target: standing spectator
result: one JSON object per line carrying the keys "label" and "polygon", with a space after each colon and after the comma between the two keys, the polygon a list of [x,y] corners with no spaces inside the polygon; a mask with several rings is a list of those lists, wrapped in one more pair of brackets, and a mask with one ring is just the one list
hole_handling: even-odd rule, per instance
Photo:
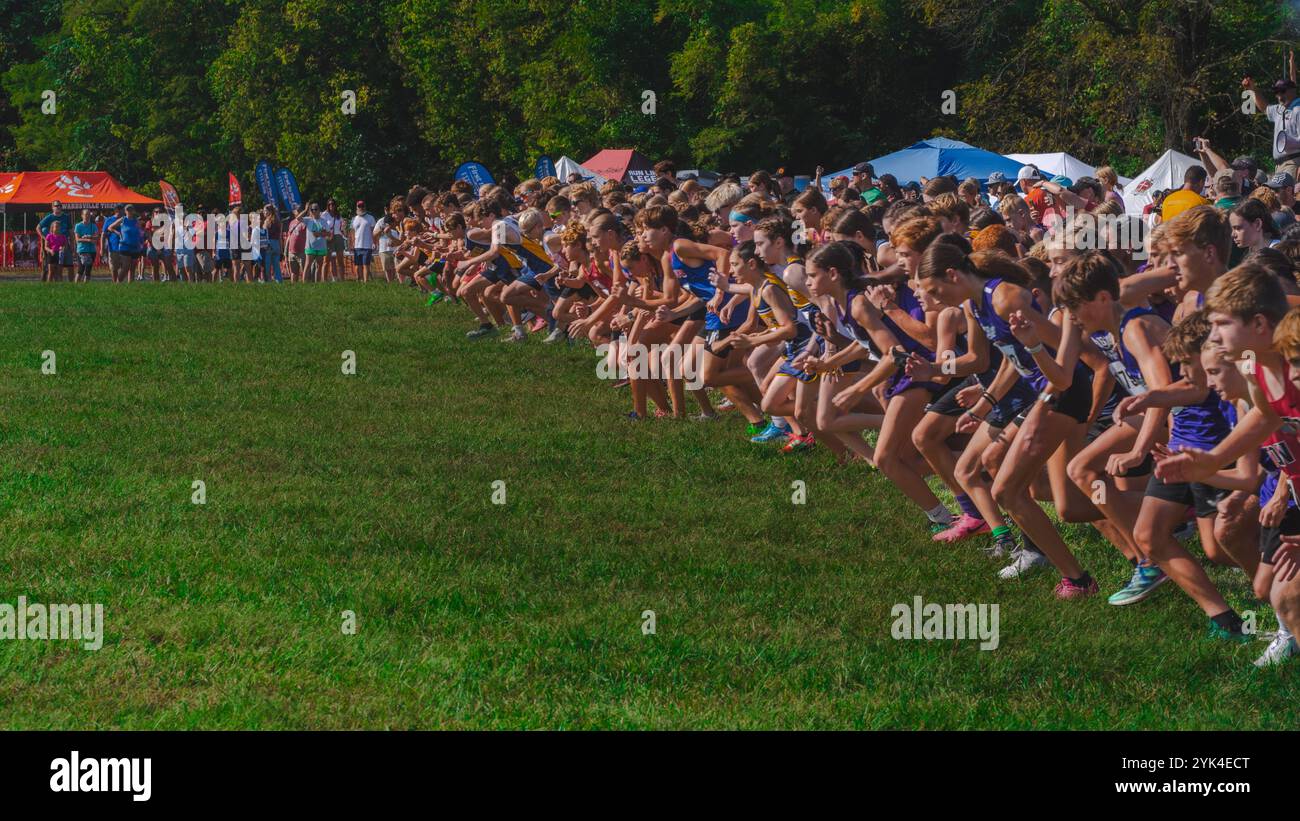
{"label": "standing spectator", "polygon": [[[52,260],[61,261],[68,244],[68,235],[63,233],[63,223],[57,220],[50,223],[44,236],[45,255]],[[61,273],[58,280],[62,280]],[[52,281],[51,278],[45,281]]]}
{"label": "standing spectator", "polygon": [[280,266],[282,236],[281,235],[281,225],[277,211],[274,206],[268,204],[263,209],[263,227],[265,234],[266,243],[264,251],[264,263],[266,273],[272,276],[277,284],[283,282]]}
{"label": "standing spectator", "polygon": [[324,280],[327,257],[329,250],[330,230],[327,223],[322,217],[322,213],[318,203],[314,202],[308,206],[307,213],[303,220],[306,236],[306,267],[303,278],[310,276],[312,281],[320,282]]}
{"label": "standing spectator", "polygon": [[1162,222],[1167,222],[1188,209],[1198,206],[1212,204],[1200,194],[1204,189],[1207,177],[1207,171],[1199,165],[1193,165],[1187,169],[1184,175],[1184,183],[1182,187],[1165,197],[1161,209]]}
{"label": "standing spectator", "polygon": [[227,228],[229,232],[229,246],[231,250],[233,274],[233,281],[237,283],[241,280],[251,282],[253,278],[253,269],[257,254],[259,237],[250,231],[245,230],[249,223],[247,216],[241,214],[241,206],[237,204],[232,206],[227,221]]}
{"label": "standing spectator", "polygon": [[88,281],[91,269],[95,260],[99,230],[89,209],[83,209],[82,214],[82,220],[75,226],[74,231],[76,239],[76,251],[79,263],[76,276],[76,281],[84,282]]}
{"label": "standing spectator", "polygon": [[1266,183],[1266,187],[1275,191],[1281,205],[1285,208],[1293,208],[1295,203],[1295,196],[1294,192],[1295,178],[1293,174],[1284,171],[1280,171],[1270,176]]}
{"label": "standing spectator", "polygon": [[1216,172],[1214,176],[1214,193],[1217,198],[1214,203],[1214,207],[1227,211],[1232,211],[1241,201],[1241,188],[1234,171],[1229,167]]}
{"label": "standing spectator", "polygon": [[993,171],[987,179],[988,197],[990,208],[997,209],[1001,198],[1012,192],[1012,187],[1006,178],[1005,173],[998,171]]}
{"label": "standing spectator", "polygon": [[388,211],[376,224],[373,234],[376,242],[379,259],[386,282],[391,283],[396,275],[395,250],[401,242],[401,224],[405,217],[404,202],[398,197],[390,203]]}
{"label": "standing spectator", "polygon": [[122,279],[125,261],[119,250],[120,235],[116,229],[118,223],[125,218],[125,210],[123,206],[118,205],[114,207],[114,214],[106,220],[103,227],[104,234],[106,238],[109,256],[111,281],[116,284]]}
{"label": "standing spectator", "polygon": [[324,270],[334,282],[343,279],[343,255],[345,248],[345,241],[343,235],[343,219],[338,209],[337,202],[332,198],[327,201],[325,211],[320,213],[318,219],[324,231],[327,254],[324,261]]}
{"label": "standing spectator", "polygon": [[131,274],[136,268],[144,254],[142,229],[136,217],[137,211],[133,205],[128,205],[124,210],[124,216],[115,222],[113,229],[118,235],[118,251],[123,260],[125,270],[124,281],[129,281]]}
{"label": "standing spectator", "polygon": [[1101,184],[1104,192],[1103,199],[1107,202],[1114,202],[1123,209],[1126,205],[1120,192],[1119,179],[1117,174],[1111,166],[1102,166],[1096,169],[1096,178]]}
{"label": "standing spectator", "polygon": [[374,248],[374,231],[376,223],[375,219],[366,211],[364,202],[359,200],[356,204],[356,213],[351,222],[351,246],[353,250],[353,262],[357,278],[364,282],[369,282],[370,264]]}
{"label": "standing spectator", "polygon": [[[1286,141],[1300,144],[1300,102],[1297,98],[1296,84],[1293,79],[1283,78],[1276,81],[1271,88],[1278,102],[1269,106],[1254,85],[1253,77],[1245,77],[1242,82],[1242,87],[1252,94],[1257,110],[1263,110],[1273,126],[1272,156],[1276,167],[1274,173],[1285,172],[1295,177],[1300,169],[1300,150],[1287,146]],[[1294,57],[1293,52],[1289,58],[1294,73]]]}
{"label": "standing spectator", "polygon": [[[62,268],[68,268],[69,279],[72,279],[72,269],[74,264],[72,247],[67,244],[67,238],[72,235],[72,226],[71,217],[64,213],[60,201],[53,201],[51,205],[51,211],[38,223],[38,233],[41,237],[43,253],[42,257],[45,262],[43,269],[43,279],[46,281],[63,280]],[[55,223],[59,224],[61,232],[65,240],[60,246],[62,250],[58,256],[51,257],[49,253],[49,244],[44,240]]]}
{"label": "standing spectator", "polygon": [[303,213],[299,212],[292,215],[286,232],[285,251],[288,260],[291,283],[297,281],[305,283],[306,262],[305,258],[306,238],[306,227],[302,219]]}
{"label": "standing spectator", "polygon": [[197,256],[195,251],[196,239],[192,232],[193,226],[187,228],[185,224],[185,216],[179,206],[171,216],[173,233],[173,240],[178,280],[186,280],[192,284],[196,281],[198,272]]}

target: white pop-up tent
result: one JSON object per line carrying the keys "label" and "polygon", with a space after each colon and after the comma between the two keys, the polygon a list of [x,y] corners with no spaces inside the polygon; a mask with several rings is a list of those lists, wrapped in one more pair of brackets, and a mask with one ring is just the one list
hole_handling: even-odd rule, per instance
{"label": "white pop-up tent", "polygon": [[[1004,156],[1023,164],[1033,165],[1041,171],[1054,176],[1064,176],[1075,182],[1082,177],[1095,177],[1097,171],[1095,167],[1065,152],[1037,154],[1009,154]],[[1127,178],[1118,177],[1120,185],[1126,188],[1131,181]]]}
{"label": "white pop-up tent", "polygon": [[1192,166],[1204,166],[1193,157],[1171,149],[1166,151],[1162,156],[1135,177],[1132,182],[1124,187],[1123,197],[1127,214],[1140,215],[1145,207],[1152,202],[1152,194],[1160,190],[1176,189],[1182,186],[1185,172]]}
{"label": "white pop-up tent", "polygon": [[585,181],[590,181],[599,186],[605,182],[605,178],[592,172],[566,156],[562,156],[556,163],[556,175],[562,184],[567,182],[571,173],[579,173]]}

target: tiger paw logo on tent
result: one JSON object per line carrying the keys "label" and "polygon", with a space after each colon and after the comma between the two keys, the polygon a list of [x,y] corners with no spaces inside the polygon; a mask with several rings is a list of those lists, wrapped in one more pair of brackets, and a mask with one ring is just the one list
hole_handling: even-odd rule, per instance
{"label": "tiger paw logo on tent", "polygon": [[0,187],[0,194],[12,194],[16,188],[16,182],[11,181]]}
{"label": "tiger paw logo on tent", "polygon": [[70,177],[66,174],[60,176],[54,185],[66,192],[67,196],[89,198],[93,196],[91,192],[91,183],[82,181],[79,176],[74,176]]}

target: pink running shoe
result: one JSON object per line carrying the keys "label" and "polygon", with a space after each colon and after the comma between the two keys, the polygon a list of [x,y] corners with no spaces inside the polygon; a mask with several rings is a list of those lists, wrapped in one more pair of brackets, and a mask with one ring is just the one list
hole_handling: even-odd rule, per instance
{"label": "pink running shoe", "polygon": [[1069,579],[1063,577],[1055,588],[1054,593],[1058,599],[1065,600],[1081,599],[1097,593],[1099,589],[1096,580],[1092,579],[1086,587],[1077,585]]}
{"label": "pink running shoe", "polygon": [[975,518],[963,512],[961,516],[947,529],[937,533],[932,537],[934,541],[952,543],[976,534],[990,532],[990,528],[985,520]]}

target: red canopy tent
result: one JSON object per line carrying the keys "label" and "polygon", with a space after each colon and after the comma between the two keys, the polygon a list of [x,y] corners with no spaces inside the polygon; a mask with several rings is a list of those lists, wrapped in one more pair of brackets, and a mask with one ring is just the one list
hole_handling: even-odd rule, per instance
{"label": "red canopy tent", "polygon": [[79,212],[84,206],[98,210],[118,205],[160,205],[163,201],[142,195],[124,186],[109,173],[100,171],[52,171],[48,172],[0,172],[0,212],[4,212],[3,228],[0,232],[0,267],[11,266],[18,262],[15,240],[10,234],[8,212],[21,210],[24,214],[23,234],[27,234],[26,216],[29,212],[48,209],[51,202],[60,201],[75,222],[80,217]]}
{"label": "red canopy tent", "polygon": [[654,184],[657,178],[651,162],[643,155],[632,149],[607,149],[601,151],[581,164],[586,169],[602,177],[637,186]]}

